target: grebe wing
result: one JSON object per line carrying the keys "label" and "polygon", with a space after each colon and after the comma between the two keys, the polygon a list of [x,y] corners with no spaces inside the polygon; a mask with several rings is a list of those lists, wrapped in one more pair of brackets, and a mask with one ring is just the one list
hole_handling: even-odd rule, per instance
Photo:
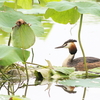
{"label": "grebe wing", "polygon": [[[100,60],[99,58],[91,57],[86,57],[86,62],[89,63],[99,62]],[[74,58],[74,62],[83,62],[83,57],[80,57],[75,59]]]}

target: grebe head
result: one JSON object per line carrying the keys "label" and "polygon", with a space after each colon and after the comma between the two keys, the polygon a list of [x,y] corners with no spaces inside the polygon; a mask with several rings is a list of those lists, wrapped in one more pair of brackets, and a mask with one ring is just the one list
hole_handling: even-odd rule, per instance
{"label": "grebe head", "polygon": [[64,44],[60,46],[55,48],[55,49],[62,48],[68,48],[70,53],[71,54],[75,54],[77,51],[76,44],[75,46],[74,42],[78,42],[77,41],[73,39],[70,39],[65,42],[64,43]]}

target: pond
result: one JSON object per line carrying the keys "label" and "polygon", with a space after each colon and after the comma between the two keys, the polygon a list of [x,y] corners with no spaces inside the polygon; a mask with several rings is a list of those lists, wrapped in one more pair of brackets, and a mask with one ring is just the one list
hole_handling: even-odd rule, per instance
{"label": "pond", "polygon": [[[49,35],[48,35],[47,39],[43,40],[42,40],[38,38],[37,37],[35,45],[33,46],[34,50],[34,55],[35,53],[34,59],[34,63],[40,64],[43,65],[47,65],[47,63],[45,60],[45,59],[50,61],[53,66],[61,66],[63,61],[69,54],[68,50],[66,49],[60,49],[58,50],[54,48],[60,45],[64,42],[69,39],[74,39],[78,40],[78,32],[79,22],[78,22],[74,25],[66,24],[68,25],[59,24],[54,22],[50,19],[53,24],[53,26],[51,30]],[[99,46],[100,38],[99,40],[100,34],[99,36],[100,32],[99,28],[100,26],[100,19],[99,17],[88,14],[87,14],[83,16],[83,25],[81,35],[82,44],[85,51],[85,55],[87,56],[91,56],[100,58],[100,52],[99,54],[100,49]],[[50,88],[50,91],[45,89],[47,89],[48,85],[47,85],[29,86],[28,89],[27,97],[31,99],[29,100],[39,100],[43,99],[50,100],[60,100],[65,99],[72,100],[76,99],[77,100],[82,100],[83,92],[84,92],[84,88],[80,87],[75,88],[76,93],[71,93],[65,92],[62,88],[55,86],[55,83],[53,83]],[[100,100],[100,95],[99,97],[100,91],[100,89],[98,88],[87,88],[86,95],[86,96],[85,100],[95,100],[96,97],[96,100]],[[82,55],[81,51],[79,47],[79,43],[78,42],[76,43],[78,50],[78,51],[75,57],[76,58],[82,56]],[[23,89],[19,89],[16,93],[16,95],[23,95],[23,90],[25,89],[21,88]],[[0,92],[0,94],[4,94],[6,90],[5,88],[2,88]],[[34,78],[31,78],[30,80],[30,84],[33,84],[34,82]],[[31,59],[30,57],[29,62]]]}
{"label": "pond", "polygon": [[[36,55],[38,56],[33,60],[37,63],[44,64],[46,64],[45,59],[49,60],[52,64],[52,65],[61,66],[63,61],[69,54],[68,50],[64,49],[62,49],[56,50],[55,47],[60,45],[64,42],[69,39],[76,39],[76,41],[78,37],[77,34],[79,25],[78,23],[75,25],[69,25],[71,24],[64,25],[56,23],[54,23],[53,27],[48,37],[45,41],[39,40],[37,40],[36,44],[36,48],[34,45],[34,52],[38,50],[40,51],[35,54]],[[85,52],[86,56],[91,56],[100,58],[100,52],[99,54],[100,49],[99,46],[100,38],[99,40],[100,34],[100,28],[99,30],[100,24],[100,19],[99,17],[87,14],[85,16],[84,14],[83,25],[81,35],[82,42]],[[30,90],[31,89],[29,93],[28,92],[29,97],[33,97],[36,100],[46,99],[49,100],[55,100],[55,99],[59,100],[63,99],[74,100],[74,99],[78,100],[82,100],[82,99],[84,88],[79,87],[74,90],[78,92],[74,94],[70,94],[66,92],[61,88],[55,86],[55,84],[53,84],[50,89],[50,95],[51,97],[49,99],[48,93],[49,92],[44,90],[47,88],[47,84],[46,86],[38,86],[31,88],[30,86]],[[95,100],[96,97],[96,100],[100,100],[100,95],[99,97],[100,89],[98,88],[87,88],[86,96],[85,100]],[[75,57],[76,58],[82,56],[81,49],[80,51],[79,45],[77,42],[76,44],[78,48],[78,51]],[[32,91],[34,92],[31,93],[31,91]]]}
{"label": "pond", "polygon": [[[45,59],[50,61],[54,66],[61,66],[63,61],[69,54],[68,50],[64,49],[62,49],[56,50],[55,47],[60,45],[64,42],[69,39],[76,39],[77,41],[78,35],[77,37],[78,26],[79,28],[79,23],[75,24],[77,25],[71,25],[69,24],[65,25],[52,22],[54,23],[49,35],[47,39],[43,40],[37,38],[36,42],[34,46],[34,54],[35,52],[34,63],[35,63],[43,65],[47,65],[47,63],[45,60]],[[92,56],[100,58],[100,54],[99,52],[100,50],[99,46],[100,38],[99,40],[100,34],[100,19],[99,17],[88,14],[87,14],[85,15],[84,15],[82,31],[81,36],[82,42],[85,52],[86,56]],[[59,100],[66,99],[71,100],[75,99],[78,100],[82,100],[83,92],[84,92],[84,88],[80,87],[75,88],[76,93],[72,93],[70,94],[64,91],[62,88],[55,86],[54,82],[50,88],[50,91],[48,90],[45,91],[45,89],[49,86],[47,85],[29,86],[28,89],[27,97],[31,99],[32,100],[44,100],[42,99],[49,100]],[[100,89],[98,88],[87,88],[86,95],[86,96],[85,100],[95,100],[96,97],[96,100],[100,100],[100,95],[99,97]],[[81,50],[80,50],[78,42],[76,43],[78,50],[78,51],[75,57],[75,58],[78,57],[82,56]],[[25,89],[19,89],[17,93],[16,91],[16,95],[20,95],[23,94],[23,90]],[[0,92],[1,92],[0,94],[6,93],[4,92],[7,91],[3,88]],[[30,79],[30,84],[33,84],[34,82],[34,78]],[[49,95],[50,93],[50,97]]]}

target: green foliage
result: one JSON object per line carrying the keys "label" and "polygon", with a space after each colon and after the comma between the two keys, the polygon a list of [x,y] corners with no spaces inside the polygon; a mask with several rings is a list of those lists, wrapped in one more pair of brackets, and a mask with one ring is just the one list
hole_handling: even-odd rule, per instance
{"label": "green foliage", "polygon": [[15,2],[11,2],[10,0],[10,2],[6,1],[4,2],[4,6],[5,6],[15,9],[15,7],[18,7],[16,8],[21,9],[21,7],[17,5],[15,6]]}
{"label": "green foliage", "polygon": [[60,67],[53,67],[55,71],[68,75],[75,71],[75,68],[66,67],[62,67],[58,66]]}
{"label": "green foliage", "polygon": [[[46,19],[50,17],[56,22],[64,24],[70,23],[71,24],[75,24],[78,20],[83,14],[93,14],[99,16],[100,16],[100,6],[98,3],[92,2],[72,2],[57,0],[38,0],[41,6],[42,5],[46,5],[48,6],[43,9],[38,7],[40,7],[39,5],[34,7],[31,6],[35,4],[31,1],[33,0],[11,0],[7,1],[5,0],[1,0],[0,3],[0,34],[4,34],[1,36],[0,35],[0,40],[2,40],[4,42],[6,36],[8,36],[10,32],[11,34],[12,42],[14,47],[6,46],[0,46],[0,65],[5,67],[5,66],[9,67],[9,64],[12,68],[15,62],[24,62],[25,65],[24,66],[26,72],[26,76],[27,82],[22,87],[26,86],[25,95],[26,96],[29,78],[29,75],[27,67],[29,67],[25,64],[27,64],[26,60],[28,59],[30,52],[22,49],[27,49],[31,47],[34,44],[35,40],[35,35],[39,37],[46,37],[48,34],[52,26],[52,23],[48,22],[47,24],[47,20],[44,19],[44,23],[42,24],[41,23],[42,18],[44,13],[46,14],[44,15]],[[33,73],[36,79],[35,84],[35,85],[39,84],[44,80],[45,80],[49,81],[50,79],[59,80],[63,80],[63,81],[58,82],[63,85],[73,86],[90,87],[100,87],[100,80],[98,79],[83,79],[81,78],[86,78],[86,74],[85,71],[75,71],[75,68],[59,67],[55,67],[49,62],[51,61],[46,60],[48,64],[48,66],[42,66],[37,64],[35,64],[39,66],[32,69],[34,69],[32,75]],[[100,72],[100,68],[94,68],[96,69],[89,70],[88,77],[90,78],[99,77]],[[20,100],[29,100],[25,98],[15,97],[9,96],[9,98],[5,96],[4,95],[4,99]],[[24,11],[26,11],[25,9],[30,9],[31,13],[29,14],[24,14],[16,10],[20,8],[24,9]],[[26,20],[27,24],[17,25],[15,26],[16,21],[20,19]],[[14,94],[12,89],[11,91],[10,89],[13,87],[8,86],[8,89],[7,89],[9,93]],[[81,26],[82,22],[82,18],[81,17],[79,32],[79,36],[80,34]],[[4,75],[3,77],[7,79],[7,77],[0,69],[1,73],[0,74]],[[1,82],[0,84],[2,88],[5,83],[4,81],[3,86]],[[44,30],[42,26],[43,25],[45,28]],[[37,16],[41,16],[42,17],[37,17]],[[1,99],[3,97],[1,96],[0,96]],[[53,1],[57,1],[57,2],[55,2]],[[62,1],[60,2],[58,2],[58,1]],[[16,88],[19,89],[19,88],[20,87]],[[14,2],[9,2],[12,1]],[[38,10],[36,9],[39,8]],[[68,79],[66,80],[63,79]],[[46,13],[45,11],[46,9]],[[42,14],[41,12],[42,10]],[[31,23],[31,27],[30,25]],[[13,30],[12,28],[13,26]]]}
{"label": "green foliage", "polygon": [[9,33],[12,31],[12,28],[15,24],[17,20],[22,19],[26,21],[26,22],[31,24],[31,27],[34,32],[35,35],[38,36],[42,37],[42,36],[44,32],[43,26],[42,28],[40,21],[41,21],[41,18],[31,15],[27,15],[23,14],[20,12],[14,10],[8,7],[3,7],[1,8],[0,9],[0,23],[1,21],[0,25],[1,29],[6,32]]}
{"label": "green foliage", "polygon": [[[35,71],[35,73],[40,73],[40,74],[37,74],[40,75],[40,78],[42,75],[43,79],[47,79],[47,80],[51,78],[52,73],[50,69],[47,68],[41,68],[41,69],[38,69]],[[39,77],[38,75],[37,77]],[[41,75],[40,74],[41,74]]]}
{"label": "green foliage", "polygon": [[[100,77],[100,67],[96,67],[98,68],[89,69],[88,76],[87,80],[86,78],[85,80],[86,76],[86,75],[85,71],[75,71],[69,74],[69,79],[61,81],[59,81],[59,83],[65,86],[69,86],[82,87],[92,87],[97,88],[98,87],[99,88],[100,87],[99,83],[100,85],[100,80],[98,79],[96,79],[96,77]],[[91,79],[88,79],[89,77]]]}
{"label": "green foliage", "polygon": [[49,2],[58,1],[62,1],[60,0],[38,0],[41,5],[43,6],[47,4]]}
{"label": "green foliage", "polygon": [[[32,0],[17,0],[17,3],[17,5],[22,7],[24,9],[31,9],[32,7]],[[13,0],[15,1],[16,1],[16,0]]]}
{"label": "green foliage", "polygon": [[0,6],[1,8],[6,0],[0,0]]}
{"label": "green foliage", "polygon": [[59,82],[60,84],[69,86],[82,87],[91,87],[94,88],[92,87],[96,88],[98,87],[99,89],[100,87],[100,79],[77,79],[73,80],[64,80]]}
{"label": "green foliage", "polygon": [[21,97],[15,96],[4,95],[0,95],[0,100],[29,100],[31,99]]}
{"label": "green foliage", "polygon": [[100,12],[99,14],[100,10],[100,5],[98,3],[94,2],[76,2],[75,4],[78,8],[78,12],[82,14],[92,14],[98,16],[100,16]]}
{"label": "green foliage", "polygon": [[98,68],[89,69],[89,72],[94,73],[100,74],[100,67],[96,67]]}
{"label": "green foliage", "polygon": [[[48,79],[46,80],[50,79],[59,80],[64,79],[62,80],[66,79],[69,80],[73,79],[73,80],[77,79],[81,79],[86,78],[86,74],[85,71],[75,71],[75,68],[71,67],[64,67],[58,66],[60,67],[54,66],[53,66],[49,65],[51,66],[46,66],[45,68],[45,65],[42,69],[41,67],[35,69],[33,72],[36,77],[37,80],[42,81],[44,80],[42,79]],[[100,77],[100,75],[98,73],[100,72],[100,68],[93,68],[95,69],[90,69],[90,71],[88,73],[88,78],[95,78]],[[98,71],[96,74],[97,69]]]}
{"label": "green foliage", "polygon": [[80,14],[93,14],[99,16],[100,16],[100,5],[98,3],[92,2],[74,2],[62,1],[60,2],[52,2],[48,3],[47,8],[48,6],[48,8],[45,14],[45,18],[49,18],[50,17],[55,21],[59,23],[65,24],[69,23],[72,24],[76,23],[80,16]]}
{"label": "green foliage", "polygon": [[80,13],[78,12],[76,7],[73,8],[65,11],[59,12],[53,9],[49,9],[46,11],[45,18],[49,18],[50,17],[56,22],[60,23],[65,24],[69,23],[72,24],[76,23],[80,16]]}
{"label": "green foliage", "polygon": [[9,34],[6,32],[2,30],[0,30],[0,44],[6,44],[7,38],[5,37],[9,37]]}
{"label": "green foliage", "polygon": [[[32,9],[32,0],[11,0],[7,1],[3,4],[9,7],[14,8],[16,9],[20,7],[20,8],[27,9]],[[13,1],[13,2],[12,3],[12,1]]]}
{"label": "green foliage", "polygon": [[53,78],[55,80],[68,79],[69,78],[69,74],[63,74],[62,72],[54,71],[53,70],[53,75],[50,77]]}
{"label": "green foliage", "polygon": [[[69,79],[75,79],[82,78],[86,78],[86,74],[85,71],[75,71],[69,75]],[[100,77],[100,75],[97,73],[95,73],[91,71],[92,72],[88,72],[88,78],[93,78]],[[92,70],[94,70],[93,68]],[[97,67],[97,69],[98,69],[98,68]],[[100,73],[100,70],[99,71]]]}
{"label": "green foliage", "polygon": [[33,72],[36,77],[36,81],[41,81],[46,80],[50,81],[52,79],[56,80],[61,79],[66,79],[67,78],[68,79],[70,74],[75,71],[75,68],[61,67],[62,66],[56,67],[58,66],[52,66],[51,62],[48,60],[45,61],[48,63],[48,66],[43,66],[36,68],[35,68]]}
{"label": "green foliage", "polygon": [[16,47],[26,49],[30,48],[34,43],[35,41],[35,36],[33,31],[28,24],[23,24],[20,26],[15,26],[13,29],[12,34],[11,32],[12,36],[12,43],[14,47]]}
{"label": "green foliage", "polygon": [[3,66],[7,66],[19,61],[21,62],[25,62],[29,56],[29,51],[23,50],[19,48],[14,47],[6,46],[1,45],[0,48],[0,65]]}
{"label": "green foliage", "polygon": [[46,39],[50,32],[52,28],[53,24],[54,23],[50,23],[52,22],[48,20],[44,20],[43,23],[44,30],[44,34],[42,36],[43,39]]}

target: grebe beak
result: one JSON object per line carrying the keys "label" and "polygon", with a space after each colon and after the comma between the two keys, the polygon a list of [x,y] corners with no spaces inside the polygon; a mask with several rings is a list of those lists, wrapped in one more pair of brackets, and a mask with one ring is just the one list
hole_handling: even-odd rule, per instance
{"label": "grebe beak", "polygon": [[55,49],[64,48],[66,46],[63,45],[61,46],[55,47]]}

